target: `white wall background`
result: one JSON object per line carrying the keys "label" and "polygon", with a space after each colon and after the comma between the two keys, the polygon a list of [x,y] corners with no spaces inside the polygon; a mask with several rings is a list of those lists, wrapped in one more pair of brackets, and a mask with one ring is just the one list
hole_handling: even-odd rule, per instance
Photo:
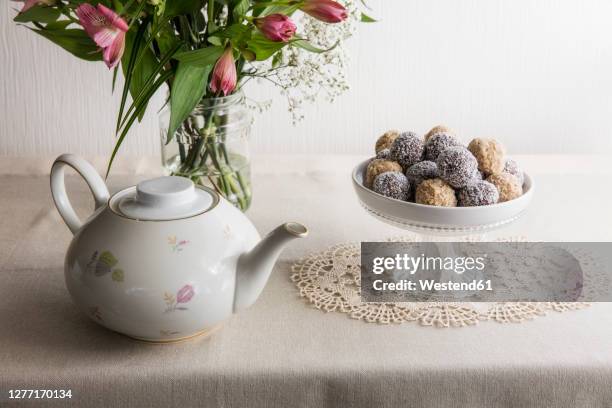
{"label": "white wall background", "polygon": [[[262,100],[274,98],[273,108],[257,117],[253,136],[253,150],[260,153],[368,153],[377,135],[388,128],[412,129],[421,132],[438,123],[448,124],[466,137],[493,135],[504,141],[512,153],[612,153],[612,0],[369,0],[380,23],[361,26],[357,35],[350,42],[353,63],[350,73],[352,89],[332,105],[323,102],[306,110],[306,119],[296,127],[292,126],[285,102],[274,89],[264,85],[249,89],[251,97]],[[11,22],[15,3],[3,0],[0,6],[0,67],[1,81],[0,156],[47,156],[69,151],[87,155],[108,155],[113,145],[113,129],[119,96],[111,94],[111,74],[104,65],[79,61],[55,46]],[[150,110],[144,122],[130,136],[122,151],[123,155],[152,155],[159,151],[156,111]]]}

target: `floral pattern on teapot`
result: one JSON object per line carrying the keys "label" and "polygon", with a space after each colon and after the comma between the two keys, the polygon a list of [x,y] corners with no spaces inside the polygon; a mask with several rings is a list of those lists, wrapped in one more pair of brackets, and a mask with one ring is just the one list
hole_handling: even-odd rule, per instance
{"label": "floral pattern on teapot", "polygon": [[186,245],[190,243],[190,241],[186,240],[178,240],[176,236],[172,235],[173,236],[168,236],[168,243],[170,246],[173,252],[179,252],[183,250]]}
{"label": "floral pattern on teapot", "polygon": [[123,282],[125,277],[125,272],[120,268],[114,268],[119,264],[117,259],[110,250],[103,251],[98,257],[99,251],[95,251],[92,255],[88,264],[87,265],[87,269],[93,272],[94,276],[98,277],[102,277],[110,273],[111,273],[111,279],[116,282]]}
{"label": "floral pattern on teapot", "polygon": [[184,311],[189,309],[183,305],[190,302],[195,295],[195,290],[191,285],[187,284],[180,288],[176,294],[176,295],[166,292],[164,295],[164,300],[166,304],[166,308],[165,313],[172,312],[179,310]]}

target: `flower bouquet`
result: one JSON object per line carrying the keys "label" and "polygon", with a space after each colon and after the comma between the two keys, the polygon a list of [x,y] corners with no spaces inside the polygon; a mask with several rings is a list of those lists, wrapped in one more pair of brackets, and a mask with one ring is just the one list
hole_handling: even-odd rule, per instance
{"label": "flower bouquet", "polygon": [[[165,85],[169,90],[162,118],[162,154],[165,167],[170,174],[188,177],[197,183],[210,185],[244,211],[249,207],[251,200],[248,154],[244,145],[250,131],[251,120],[242,89],[245,83],[254,78],[268,80],[279,86],[289,102],[289,111],[299,120],[299,105],[322,93],[332,99],[347,88],[344,72],[345,56],[341,42],[350,36],[354,21],[373,22],[350,0],[341,3],[330,0],[26,0],[14,19],[79,58],[91,61],[103,61],[113,72],[113,89],[120,68],[125,79],[116,124],[117,140],[108,164],[107,174],[120,147],[131,127],[142,118],[153,95]],[[297,15],[302,27],[300,31],[293,19]]]}

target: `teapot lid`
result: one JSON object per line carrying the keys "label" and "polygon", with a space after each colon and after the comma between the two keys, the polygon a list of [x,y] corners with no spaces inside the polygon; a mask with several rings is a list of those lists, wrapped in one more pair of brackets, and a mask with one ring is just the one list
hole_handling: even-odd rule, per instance
{"label": "teapot lid", "polygon": [[121,191],[113,196],[110,201],[110,208],[117,214],[133,219],[147,221],[167,221],[191,217],[205,212],[216,205],[219,199],[218,195],[211,190],[194,186],[193,182],[187,178],[174,176],[166,176],[143,181],[134,186]]}

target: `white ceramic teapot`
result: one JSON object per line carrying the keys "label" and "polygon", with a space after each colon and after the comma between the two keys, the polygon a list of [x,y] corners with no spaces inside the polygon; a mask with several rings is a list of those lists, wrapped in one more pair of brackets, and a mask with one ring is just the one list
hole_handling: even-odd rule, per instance
{"label": "white ceramic teapot", "polygon": [[[178,177],[162,177],[142,182],[110,196],[104,181],[89,163],[76,155],[64,154],[54,162],[51,172],[51,190],[56,207],[74,236],[65,257],[65,279],[70,294],[76,304],[96,322],[110,329],[138,339],[157,342],[177,341],[207,332],[237,311],[254,303],[265,286],[275,261],[286,244],[293,239],[307,235],[307,229],[299,223],[286,223],[277,228],[262,240],[254,227],[245,215],[211,189],[195,186],[189,179]],[[64,183],[64,169],[66,165],[75,169],[87,182],[95,199],[95,211],[85,222],[81,222],[69,202]]]}

